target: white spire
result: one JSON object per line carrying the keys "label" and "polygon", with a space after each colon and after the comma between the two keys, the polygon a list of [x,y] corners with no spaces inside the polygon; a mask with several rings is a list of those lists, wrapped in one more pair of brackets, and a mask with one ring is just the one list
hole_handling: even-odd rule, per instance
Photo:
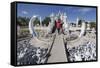
{"label": "white spire", "polygon": [[78,26],[79,18],[77,16],[76,23],[77,28]]}

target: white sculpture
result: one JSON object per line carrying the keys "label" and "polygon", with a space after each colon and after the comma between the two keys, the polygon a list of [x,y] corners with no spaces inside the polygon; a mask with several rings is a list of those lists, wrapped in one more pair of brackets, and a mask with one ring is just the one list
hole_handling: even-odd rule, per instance
{"label": "white sculpture", "polygon": [[63,18],[62,22],[63,20],[63,29],[65,33],[67,32],[68,34],[69,30],[69,25],[68,25],[66,13],[64,13]]}
{"label": "white sculpture", "polygon": [[90,23],[88,21],[87,26],[87,30],[90,30]]}
{"label": "white sculpture", "polygon": [[80,33],[79,37],[82,37],[84,34],[86,30],[86,26],[85,21],[82,21],[81,33]]}
{"label": "white sculpture", "polygon": [[55,24],[54,22],[55,22],[54,14],[52,13],[50,16],[51,21],[49,23],[48,27],[47,34],[51,33],[53,28]]}
{"label": "white sculpture", "polygon": [[79,18],[77,16],[76,23],[77,28],[78,26]]}
{"label": "white sculpture", "polygon": [[40,15],[40,26],[42,26],[42,22],[41,17]]}
{"label": "white sculpture", "polygon": [[30,20],[29,23],[29,27],[30,35],[31,33],[33,37],[36,37],[36,33],[33,26],[33,22],[34,22],[37,16],[33,16]]}
{"label": "white sculpture", "polygon": [[34,46],[37,47],[44,48],[48,48],[49,43],[44,41],[39,40],[37,37],[36,33],[34,29],[33,23],[35,20],[37,16],[34,16],[30,19],[29,24],[29,30],[31,35],[32,33],[32,37],[29,43]]}

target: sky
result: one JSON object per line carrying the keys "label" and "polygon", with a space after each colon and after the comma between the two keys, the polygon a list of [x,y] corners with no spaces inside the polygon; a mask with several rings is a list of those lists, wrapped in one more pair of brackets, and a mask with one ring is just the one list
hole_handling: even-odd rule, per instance
{"label": "sky", "polygon": [[89,21],[96,21],[96,8],[90,7],[83,7],[69,6],[62,6],[56,5],[58,6],[54,5],[41,5],[37,4],[39,5],[35,4],[30,4],[22,3],[18,3],[17,6],[17,17],[21,16],[22,17],[33,17],[31,16],[36,15],[41,16],[42,20],[47,16],[50,16],[51,13],[57,14],[60,10],[60,12],[65,12],[66,13],[68,22],[72,22],[70,23],[74,22],[72,23],[76,22],[77,17],[84,20]]}

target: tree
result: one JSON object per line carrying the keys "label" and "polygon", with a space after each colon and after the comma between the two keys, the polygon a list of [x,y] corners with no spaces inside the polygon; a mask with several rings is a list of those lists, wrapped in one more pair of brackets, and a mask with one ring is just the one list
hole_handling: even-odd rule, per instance
{"label": "tree", "polygon": [[28,26],[29,21],[30,19],[26,17],[18,17],[17,20],[17,24],[21,26]]}
{"label": "tree", "polygon": [[34,26],[38,24],[40,25],[40,21],[37,17],[34,22],[33,21]]}
{"label": "tree", "polygon": [[50,18],[51,17],[44,17],[46,18],[42,21],[42,25],[44,25],[48,26],[49,22],[51,21]]}
{"label": "tree", "polygon": [[82,20],[79,20],[78,22],[78,26],[79,24],[81,27],[82,23]]}
{"label": "tree", "polygon": [[90,22],[90,28],[96,28],[96,22]]}

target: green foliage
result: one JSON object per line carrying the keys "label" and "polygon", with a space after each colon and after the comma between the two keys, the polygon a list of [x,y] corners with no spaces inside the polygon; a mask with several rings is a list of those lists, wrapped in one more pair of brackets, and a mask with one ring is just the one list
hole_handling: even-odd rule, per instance
{"label": "green foliage", "polygon": [[50,17],[44,17],[46,18],[42,21],[42,25],[44,25],[48,26],[48,25],[50,21]]}
{"label": "green foliage", "polygon": [[[24,26],[28,26],[28,25],[30,18],[24,17],[17,17],[17,25]],[[42,21],[42,25],[44,25],[48,26],[48,25],[50,21],[50,17],[44,17],[46,18]],[[33,23],[34,23],[34,26],[38,24],[40,25],[40,22],[38,18],[37,17]]]}
{"label": "green foliage", "polygon": [[90,28],[96,28],[96,22],[90,22]]}
{"label": "green foliage", "polygon": [[[28,26],[30,19],[31,18],[23,17],[18,17],[17,20],[17,25],[24,26]],[[34,26],[38,24],[40,24],[40,22],[38,18],[37,17],[33,23],[34,23]]]}
{"label": "green foliage", "polygon": [[81,27],[82,23],[82,20],[79,20],[78,22],[78,26],[79,24]]}
{"label": "green foliage", "polygon": [[23,26],[27,26],[30,19],[25,17],[18,17],[17,20],[17,25]]}
{"label": "green foliage", "polygon": [[38,18],[37,17],[33,23],[34,23],[34,26],[38,24],[40,25],[40,22]]}

